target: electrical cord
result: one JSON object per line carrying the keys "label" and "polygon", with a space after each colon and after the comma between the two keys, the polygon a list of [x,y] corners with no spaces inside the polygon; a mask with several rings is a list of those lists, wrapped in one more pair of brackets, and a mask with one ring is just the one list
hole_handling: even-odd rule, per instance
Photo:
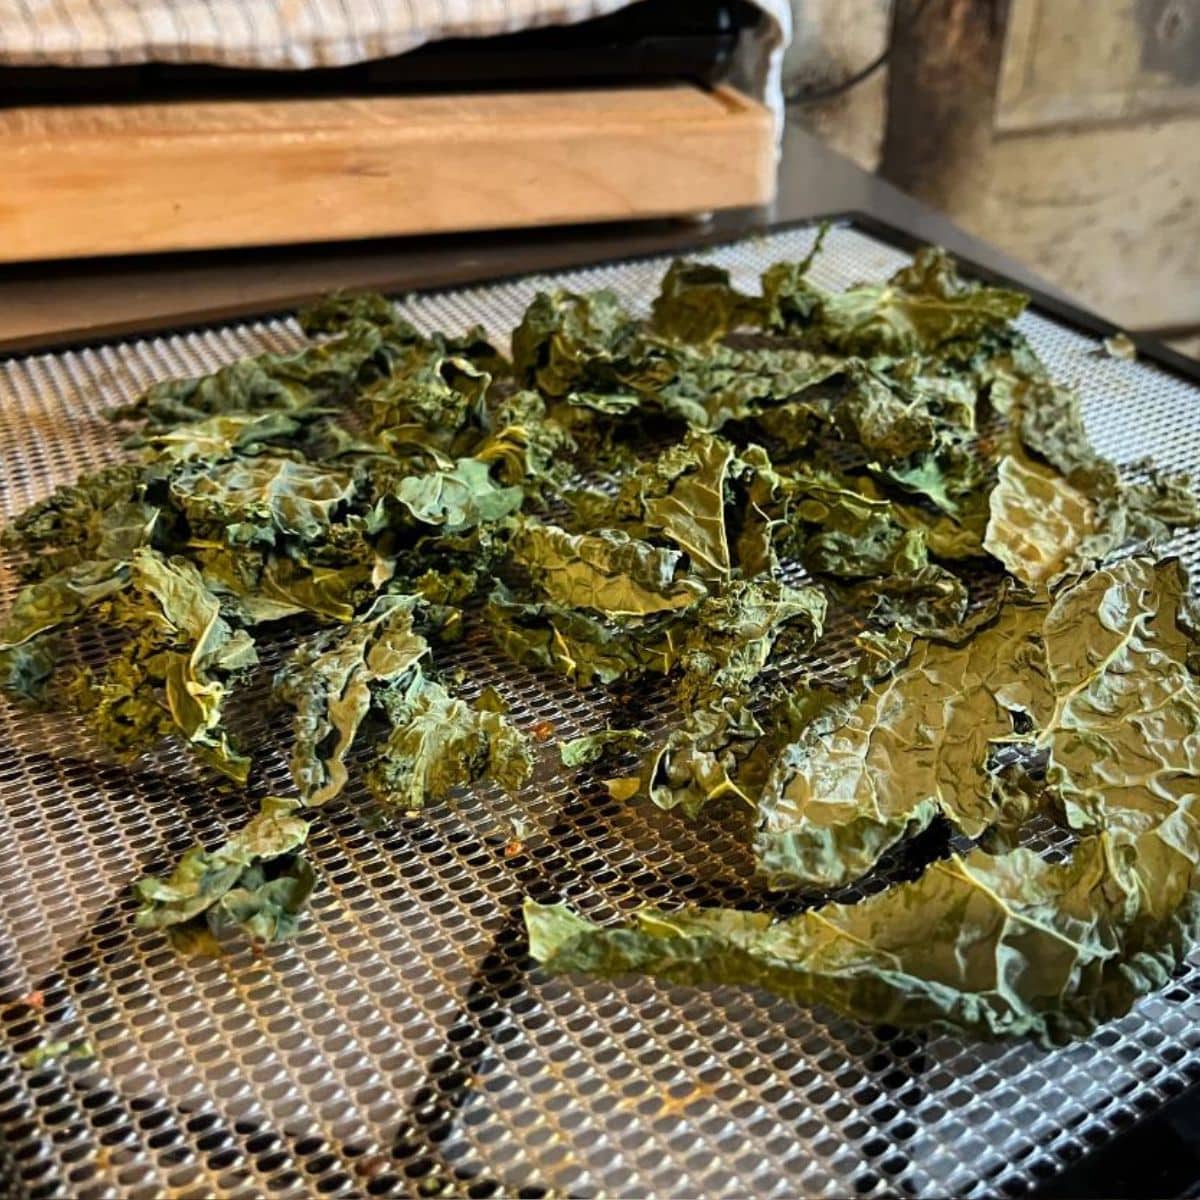
{"label": "electrical cord", "polygon": [[[884,50],[866,65],[837,83],[823,88],[814,89],[798,86],[784,93],[784,101],[786,105],[816,103],[835,98],[851,90],[871,77],[887,63],[895,41],[894,33]],[[920,20],[932,0],[919,0],[908,22],[908,29],[912,30]]]}

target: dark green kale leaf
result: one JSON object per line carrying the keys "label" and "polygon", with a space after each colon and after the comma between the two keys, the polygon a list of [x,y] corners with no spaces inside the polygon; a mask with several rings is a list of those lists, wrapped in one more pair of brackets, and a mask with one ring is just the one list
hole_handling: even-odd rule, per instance
{"label": "dark green kale leaf", "polygon": [[[0,688],[26,702],[41,699],[55,667],[56,652],[53,644],[54,634],[79,623],[89,612],[129,585],[131,557],[152,541],[160,510],[134,500],[116,503],[87,523],[87,549],[98,557],[75,560],[75,555],[65,554],[42,560],[70,563],[21,589],[0,632]],[[35,544],[58,520],[48,520],[42,531],[32,535]],[[43,509],[43,516],[50,517],[50,510]]]}
{"label": "dark green kale leaf", "polygon": [[716,341],[734,330],[762,326],[764,317],[762,299],[740,293],[732,285],[728,271],[715,265],[685,260],[676,260],[664,275],[659,294],[653,302],[651,326],[659,336],[689,343],[706,343]]}
{"label": "dark green kale leaf", "polygon": [[418,673],[381,694],[380,700],[390,731],[377,745],[378,754],[367,775],[368,787],[380,802],[410,811],[421,810],[429,801],[444,801],[456,789],[481,781],[491,781],[510,793],[516,791],[532,771],[532,756],[527,738],[500,713],[453,697],[443,685]]}
{"label": "dark green kale leaf", "polygon": [[482,437],[472,448],[473,457],[487,464],[501,483],[523,487],[530,498],[541,499],[546,489],[558,490],[574,469],[573,457],[577,449],[576,443],[565,427],[549,415],[545,402],[535,391],[521,390],[510,394],[489,405],[481,431]]}
{"label": "dark green kale leaf", "polygon": [[797,589],[773,580],[733,581],[720,593],[706,597],[688,617],[672,647],[670,667],[680,673],[677,692],[685,714],[684,722],[646,755],[637,785],[623,782],[617,790],[627,796],[643,791],[661,808],[681,807],[687,816],[694,816],[710,801],[732,794],[753,807],[752,794],[738,782],[739,765],[756,748],[764,732],[751,708],[751,687],[775,656],[781,658],[809,649],[821,635],[826,607],[825,596],[816,588]]}
{"label": "dark green kale leaf", "polygon": [[49,497],[34,504],[12,519],[0,536],[0,543],[15,555],[16,565],[24,577],[38,579],[99,557],[121,557],[98,553],[99,544],[111,540],[113,528],[126,525],[125,514],[141,510],[148,473],[147,468],[141,463],[119,463],[82,477],[75,484],[57,488]]}
{"label": "dark green kale leaf", "polygon": [[928,557],[924,531],[901,522],[896,505],[869,489],[862,489],[854,479],[826,471],[796,470],[785,477],[783,487],[788,502],[787,517],[794,551],[807,568],[820,574],[846,579],[911,575],[926,565]]}
{"label": "dark green kale leaf", "polygon": [[866,615],[870,621],[882,627],[897,626],[920,635],[933,636],[959,625],[966,616],[970,598],[966,587],[958,576],[938,564],[926,564],[907,574],[897,574],[866,580],[848,587],[833,588],[834,593],[841,602]]}
{"label": "dark green kale leaf", "polygon": [[404,685],[420,673],[420,661],[427,656],[428,643],[413,627],[416,597],[387,595],[379,597],[366,613],[343,628],[327,631],[300,645],[275,678],[275,695],[295,710],[292,773],[305,805],[322,805],[342,792],[348,778],[346,759],[381,690]]}
{"label": "dark green kale leaf", "polygon": [[13,651],[49,634],[75,624],[93,607],[127,586],[130,577],[128,560],[117,559],[82,563],[26,586],[18,595],[0,634],[0,655]]}
{"label": "dark green kale leaf", "polygon": [[659,363],[644,354],[640,325],[623,307],[616,295],[606,289],[585,296],[561,291],[537,294],[512,336],[513,367],[519,382],[538,389],[545,397],[560,399],[575,393],[627,391],[636,385],[649,386],[662,382],[672,374],[669,362]]}
{"label": "dark green kale leaf", "polygon": [[827,293],[809,281],[806,273],[795,274],[782,265],[770,268],[763,278],[763,291],[779,330],[802,335],[816,347],[863,357],[933,352],[949,341],[972,340],[1001,329],[1021,314],[1029,299],[1022,293],[963,281],[945,251],[927,246],[918,252],[912,265],[896,272],[886,284],[859,284],[841,293]]}
{"label": "dark green kale leaf", "polygon": [[357,551],[330,565],[311,560],[299,550],[280,555],[257,547],[235,547],[193,542],[190,553],[200,569],[206,586],[220,598],[225,609],[245,625],[251,626],[308,614],[327,620],[348,622],[391,576],[393,564],[373,554],[365,542]]}
{"label": "dark green kale leaf", "polygon": [[243,784],[249,775],[250,759],[236,750],[222,724],[224,706],[231,690],[258,658],[253,641],[243,629],[234,629],[221,614],[220,604],[191,563],[182,558],[167,559],[145,548],[132,555],[127,587],[109,601],[111,621],[133,631],[133,638],[103,668],[80,670],[68,691],[98,737],[124,757],[136,757],[169,733],[181,737],[205,763]]}
{"label": "dark green kale leaf", "polygon": [[784,403],[839,374],[842,360],[791,346],[736,348],[719,343],[701,346],[672,343],[659,351],[673,366],[668,378],[657,384],[651,398],[643,400],[644,406],[700,430],[716,432],[732,422],[759,419]]}
{"label": "dark green kale leaf", "polygon": [[371,292],[351,293],[339,291],[323,297],[301,309],[296,319],[305,334],[311,336],[323,334],[339,335],[361,323],[377,326],[382,329],[395,329],[415,343],[420,340],[420,334],[412,325],[401,318],[393,302],[380,294]]}
{"label": "dark green kale leaf", "polygon": [[309,345],[296,352],[240,359],[212,374],[192,379],[166,381],[155,385],[133,403],[113,410],[113,418],[144,420],[148,431],[154,432],[226,413],[293,412],[340,402],[367,378],[385,371],[390,348],[387,332],[371,322],[351,322],[341,335],[329,341]]}
{"label": "dark green kale leaf", "polygon": [[142,903],[134,919],[139,928],[163,930],[175,948],[186,954],[217,955],[220,951],[220,938],[236,928],[258,944],[285,940],[298,930],[300,913],[315,883],[313,871],[297,851],[307,838],[310,826],[296,814],[296,801],[266,796],[255,818],[217,850],[209,853],[198,846],[185,853],[169,878],[145,877],[134,883],[134,893]]}
{"label": "dark green kale leaf", "polygon": [[57,664],[58,648],[51,636],[42,636],[17,645],[0,648],[0,691],[18,703],[30,707],[40,706],[46,699],[51,678]]}
{"label": "dark green kale leaf", "polygon": [[148,462],[169,464],[201,459],[216,460],[301,448],[312,424],[324,419],[332,411],[313,407],[293,413],[270,411],[258,413],[226,413],[162,430],[137,434],[126,440],[126,448],[141,450]]}
{"label": "dark green kale leaf", "polygon": [[466,448],[458,443],[473,430],[478,430],[487,418],[487,396],[493,377],[463,358],[441,357],[424,352],[412,356],[364,392],[358,406],[365,410],[368,435],[379,449],[395,457],[432,456],[437,463],[448,461]]}
{"label": "dark green kale leaf", "polygon": [[831,904],[776,922],[769,914],[722,909],[675,911],[638,909],[631,926],[602,928],[561,907],[525,903],[532,956],[552,970],[615,977],[643,971],[675,984],[737,984],[766,989],[806,1006],[822,1005],[863,1021],[909,1027],[943,1027],[991,1038],[1027,1036],[1047,1045],[1086,1035],[1100,1022],[1123,1014],[1137,996],[1166,982],[1200,916],[1193,900],[1185,901],[1168,922],[1147,923],[1127,894],[1106,892],[1111,852],[1099,838],[1083,844],[1066,864],[1050,864],[1026,848],[995,857],[979,850],[932,864],[918,881],[898,885],[854,905]]}
{"label": "dark green kale leaf", "polygon": [[731,694],[743,694],[773,659],[809,650],[822,635],[826,610],[826,595],[817,587],[797,588],[775,580],[733,580],[727,587],[704,598],[679,633],[677,657],[683,676],[680,692],[687,702]]}
{"label": "dark green kale leaf", "polygon": [[709,585],[727,581],[735,571],[748,577],[774,570],[773,532],[776,520],[771,511],[779,484],[764,450],[750,445],[737,457],[730,442],[695,430],[651,460],[641,464],[625,476],[615,496],[592,489],[577,490],[566,497],[571,508],[573,529],[583,532],[606,527],[622,530],[637,538],[668,540],[686,554],[689,570]]}
{"label": "dark green kale leaf", "polygon": [[616,621],[583,610],[549,602],[520,599],[502,584],[495,586],[483,610],[483,618],[495,643],[510,658],[529,667],[545,669],[563,675],[577,686],[584,687],[635,678],[647,673],[666,674],[672,667],[678,655],[670,622],[655,618],[635,625]]}
{"label": "dark green kale leaf", "polygon": [[834,410],[834,419],[845,437],[858,442],[873,461],[889,464],[931,450],[937,444],[939,432],[938,420],[915,388],[900,390],[883,369],[849,359],[844,370],[848,385]]}

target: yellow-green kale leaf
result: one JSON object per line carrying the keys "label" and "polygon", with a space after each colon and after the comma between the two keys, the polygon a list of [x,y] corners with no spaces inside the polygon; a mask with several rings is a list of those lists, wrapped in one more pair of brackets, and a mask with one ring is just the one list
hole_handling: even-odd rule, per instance
{"label": "yellow-green kale leaf", "polygon": [[748,984],[871,1022],[959,1029],[989,1037],[1028,1036],[1048,1045],[1090,1033],[1098,1023],[1124,1014],[1139,996],[1166,983],[1200,931],[1200,683],[1193,672],[1198,642],[1180,564],[1132,558],[1062,591],[1050,606],[1024,605],[1027,618],[1040,612],[1045,696],[1007,696],[1027,707],[1037,723],[1024,736],[1032,750],[1047,752],[1046,785],[1066,819],[1083,834],[1065,862],[1051,863],[1027,848],[992,855],[980,849],[931,864],[921,877],[851,905],[828,904],[784,920],[733,910],[638,911],[630,927],[599,928],[562,906],[525,904],[531,952],[550,969],[614,976],[642,970],[679,984]]}
{"label": "yellow-green kale leaf", "polygon": [[831,904],[776,922],[767,914],[729,910],[637,911],[632,926],[606,928],[592,924],[562,906],[525,905],[532,955],[551,970],[613,977],[641,971],[677,984],[738,984],[766,989],[806,1006],[822,1005],[862,1021],[912,1027],[939,1026],[991,1038],[1025,1036],[1050,1045],[1088,1034],[1100,1022],[1124,1013],[1137,995],[1165,982],[1200,914],[1191,897],[1147,938],[1140,927],[1136,900],[1111,885],[1118,850],[1101,836],[1081,843],[1068,863],[1052,865],[1027,849],[994,856],[979,850],[932,864],[919,880],[894,887],[854,905]]}
{"label": "yellow-green kale leaf", "polygon": [[521,487],[499,485],[491,477],[489,465],[475,458],[462,458],[449,469],[409,475],[400,480],[392,495],[418,523],[442,528],[448,533],[458,533],[480,525],[491,524],[517,511],[525,500]]}
{"label": "yellow-green kale leaf", "polygon": [[1081,549],[1096,526],[1096,510],[1090,499],[1053,470],[1027,459],[1007,455],[1000,463],[997,481],[990,494],[990,514],[983,545],[1020,582],[1035,587],[1049,585],[1068,573],[1087,567]]}
{"label": "yellow-green kale leaf", "polygon": [[706,434],[693,434],[683,443],[664,454],[655,466],[661,478],[671,479],[663,493],[646,495],[643,499],[643,518],[647,528],[673,542],[685,553],[694,572],[706,580],[728,579],[732,568],[730,548],[726,527],[726,483],[734,452],[730,444]]}
{"label": "yellow-green kale leaf", "polygon": [[1053,705],[1040,635],[1045,608],[1013,603],[1004,607],[994,621],[962,643],[918,639],[902,669],[871,684],[840,726],[794,744],[782,753],[760,799],[755,851],[761,870],[773,887],[834,887],[849,883],[869,871],[887,849],[943,815],[968,836],[977,837],[996,820],[998,810],[987,765],[990,745],[1014,738],[1017,718],[1037,721],[1048,717]]}
{"label": "yellow-green kale leaf", "polygon": [[165,879],[149,876],[135,882],[134,891],[141,904],[135,918],[138,928],[163,930],[176,948],[187,954],[218,954],[222,934],[237,928],[257,943],[270,943],[287,939],[298,929],[300,912],[314,885],[313,871],[297,852],[308,836],[309,824],[295,814],[296,801],[267,796],[261,803],[260,811],[247,825],[217,850],[209,853],[198,846],[185,853],[171,875]]}
{"label": "yellow-green kale leaf", "polygon": [[524,524],[513,541],[514,560],[527,568],[542,594],[553,604],[593,611],[614,618],[635,618],[687,608],[706,593],[701,581],[684,576],[681,551],[658,547],[617,530],[602,530],[589,534],[571,534],[556,526],[530,521]]}
{"label": "yellow-green kale leaf", "polygon": [[640,749],[649,736],[641,729],[607,729],[559,743],[558,748],[562,764],[570,769],[595,763],[607,756],[630,750]]}

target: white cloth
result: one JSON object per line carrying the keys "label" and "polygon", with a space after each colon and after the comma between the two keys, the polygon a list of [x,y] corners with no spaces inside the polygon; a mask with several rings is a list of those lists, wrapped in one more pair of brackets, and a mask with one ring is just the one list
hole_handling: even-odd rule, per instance
{"label": "white cloth", "polygon": [[[88,67],[156,62],[201,63],[244,68],[293,69],[342,66],[404,53],[427,42],[452,37],[491,36],[539,26],[581,22],[623,8],[630,0],[0,0],[0,65]],[[783,53],[792,34],[789,0],[756,0],[768,17],[760,34],[746,40],[735,67],[735,81],[773,108],[780,131],[783,117],[781,77]]]}
{"label": "white cloth", "polygon": [[[245,68],[298,69],[339,66],[401,54],[429,41],[445,38],[497,35],[543,25],[576,23],[623,8],[629,0],[0,0],[0,65],[85,67],[157,62],[202,63]],[[781,116],[781,58],[792,28],[789,0],[756,0],[768,15],[767,27],[737,64],[740,81]]]}

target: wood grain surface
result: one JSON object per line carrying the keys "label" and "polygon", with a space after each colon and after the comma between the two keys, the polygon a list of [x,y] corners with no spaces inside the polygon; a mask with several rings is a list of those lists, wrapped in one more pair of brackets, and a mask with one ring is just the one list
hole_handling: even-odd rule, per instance
{"label": "wood grain surface", "polygon": [[709,91],[682,85],[476,94],[21,108],[0,110],[0,148],[7,180],[0,192],[0,261],[305,242],[672,215],[767,203],[774,187],[774,146],[770,113],[760,104],[727,87]]}

